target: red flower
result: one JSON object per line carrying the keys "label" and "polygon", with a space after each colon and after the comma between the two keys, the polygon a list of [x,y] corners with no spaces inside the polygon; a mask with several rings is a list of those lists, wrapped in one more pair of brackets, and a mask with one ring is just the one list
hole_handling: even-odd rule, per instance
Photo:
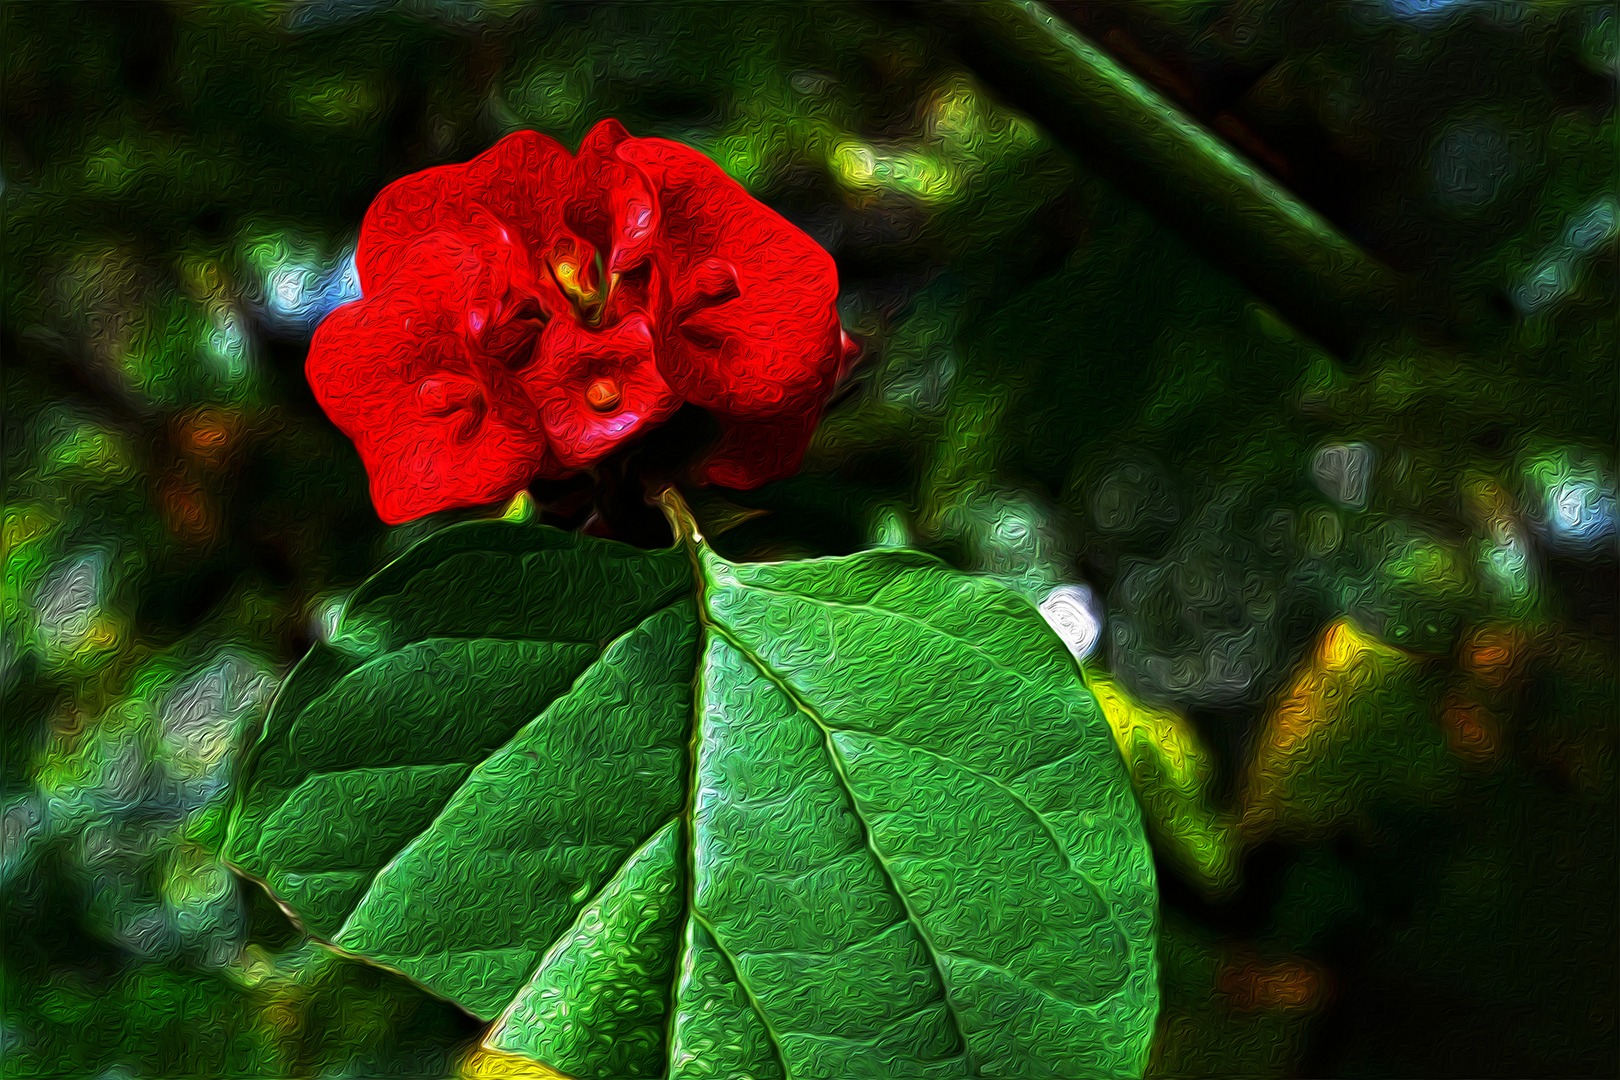
{"label": "red flower", "polygon": [[307,370],[321,405],[360,449],[380,516],[393,524],[449,507],[477,505],[508,497],[536,478],[559,477],[586,468],[687,401],[715,413],[725,434],[698,472],[701,480],[748,488],[796,470],[824,403],[853,351],[837,320],[835,265],[813,241],[751,196],[700,153],[666,140],[632,138],[611,119],[591,130],[576,157],[536,132],[515,133],[469,163],[432,169],[397,180],[377,197],[362,226],[357,262],[364,299],[338,309],[316,330]]}

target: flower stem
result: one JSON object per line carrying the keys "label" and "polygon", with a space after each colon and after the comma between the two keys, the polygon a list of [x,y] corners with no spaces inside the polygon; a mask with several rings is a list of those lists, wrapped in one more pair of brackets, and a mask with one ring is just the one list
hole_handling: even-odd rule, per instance
{"label": "flower stem", "polygon": [[657,493],[654,499],[663,511],[678,544],[701,548],[705,542],[693,512],[674,485],[670,485]]}

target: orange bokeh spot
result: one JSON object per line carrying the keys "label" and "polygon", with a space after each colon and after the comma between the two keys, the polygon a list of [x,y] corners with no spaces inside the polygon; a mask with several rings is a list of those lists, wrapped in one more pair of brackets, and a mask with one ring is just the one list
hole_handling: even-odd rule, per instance
{"label": "orange bokeh spot", "polygon": [[1242,1011],[1273,1010],[1293,1011],[1312,1008],[1321,1002],[1324,992],[1324,977],[1318,969],[1301,961],[1285,960],[1277,962],[1242,961],[1229,964],[1222,968],[1219,977],[1219,989],[1231,1000],[1234,1007]]}

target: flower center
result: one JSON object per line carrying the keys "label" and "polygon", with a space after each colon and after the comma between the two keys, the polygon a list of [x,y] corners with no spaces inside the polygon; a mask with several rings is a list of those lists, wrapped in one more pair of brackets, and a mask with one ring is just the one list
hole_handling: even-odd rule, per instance
{"label": "flower center", "polygon": [[592,381],[588,386],[585,394],[588,405],[595,411],[605,413],[614,410],[620,403],[622,392],[618,383],[610,378],[599,378]]}
{"label": "flower center", "polygon": [[[574,254],[554,255],[550,261],[554,279],[587,325],[596,326],[600,324],[610,291],[618,276],[605,274],[604,260],[599,252],[592,263],[587,264]],[[592,278],[595,286],[586,283]]]}

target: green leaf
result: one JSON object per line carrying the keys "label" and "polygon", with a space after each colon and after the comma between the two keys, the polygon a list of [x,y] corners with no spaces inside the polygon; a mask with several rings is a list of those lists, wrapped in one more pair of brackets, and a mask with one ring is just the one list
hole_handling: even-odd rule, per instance
{"label": "green leaf", "polygon": [[331,644],[316,649],[288,680],[244,779],[227,852],[325,943],[402,973],[493,1024],[485,1043],[580,1078],[1045,1077],[1140,1075],[1157,1011],[1154,880],[1140,817],[1107,725],[1068,654],[1027,602],[991,581],[959,575],[927,557],[897,550],[794,563],[731,565],[700,544],[652,553],[519,522],[484,522],[445,530],[405,555],[356,593]]}

